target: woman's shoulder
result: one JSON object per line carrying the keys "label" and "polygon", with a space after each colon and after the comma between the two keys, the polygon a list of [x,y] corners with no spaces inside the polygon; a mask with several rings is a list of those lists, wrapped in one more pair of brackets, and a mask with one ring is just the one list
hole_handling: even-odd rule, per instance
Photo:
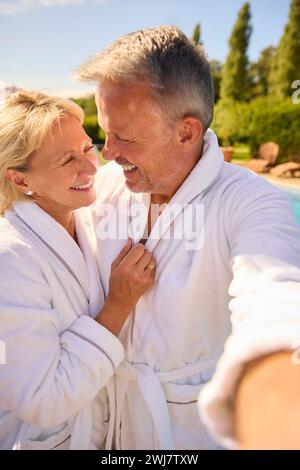
{"label": "woman's shoulder", "polygon": [[0,216],[0,247],[12,247],[12,246],[24,243],[23,237],[22,236],[18,230],[6,217],[2,216],[1,218]]}
{"label": "woman's shoulder", "polygon": [[5,257],[5,261],[8,262],[10,258],[13,259],[20,258],[24,261],[28,256],[32,258],[34,251],[29,239],[28,239],[20,232],[16,226],[12,224],[9,220],[4,217],[0,217],[0,255],[3,262],[3,257]]}
{"label": "woman's shoulder", "polygon": [[[48,299],[48,284],[46,274],[48,271],[48,264],[32,241],[27,237],[10,221],[4,217],[0,217],[0,282],[5,288],[5,293],[6,297],[10,293],[16,294],[20,297],[27,292],[26,296],[33,288],[43,296],[46,291]],[[3,301],[4,292],[1,288],[0,296]]]}

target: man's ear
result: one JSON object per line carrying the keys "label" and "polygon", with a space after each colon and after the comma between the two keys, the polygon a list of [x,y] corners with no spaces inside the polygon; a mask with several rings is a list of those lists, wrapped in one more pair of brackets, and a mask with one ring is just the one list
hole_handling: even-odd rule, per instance
{"label": "man's ear", "polygon": [[12,169],[8,169],[5,174],[5,178],[20,191],[24,193],[25,193],[29,190],[26,177],[21,173],[17,171]]}
{"label": "man's ear", "polygon": [[179,122],[178,129],[178,134],[179,144],[187,149],[188,148],[194,146],[202,138],[204,133],[204,129],[202,124],[199,119],[193,116],[186,116]]}

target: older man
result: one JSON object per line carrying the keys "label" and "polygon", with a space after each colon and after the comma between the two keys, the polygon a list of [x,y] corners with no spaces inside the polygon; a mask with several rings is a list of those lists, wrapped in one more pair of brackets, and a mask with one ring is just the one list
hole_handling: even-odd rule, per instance
{"label": "older man", "polygon": [[[203,415],[215,438],[228,447],[236,446],[236,436],[241,446],[254,445],[256,430],[251,427],[254,417],[259,428],[269,410],[262,410],[256,415],[255,401],[269,392],[271,382],[264,383],[259,374],[267,354],[291,350],[300,333],[300,263],[299,234],[290,205],[282,194],[262,179],[248,171],[224,162],[215,134],[209,128],[213,114],[214,93],[209,66],[202,48],[194,45],[174,26],[136,32],[123,37],[80,68],[80,79],[98,81],[96,99],[100,126],[106,131],[104,158],[113,161],[100,171],[97,178],[97,202],[94,208],[94,220],[99,242],[98,261],[104,289],[108,289],[109,267],[128,235],[154,253],[158,266],[150,264],[147,269],[156,269],[156,285],[141,300],[119,335],[127,354],[127,358],[108,387],[108,395],[110,415],[106,448],[131,449],[209,449],[217,447],[198,415],[197,400],[200,391],[211,378],[228,336],[230,338],[214,379],[204,390]],[[268,374],[276,377],[290,360],[291,352],[281,355],[273,354],[266,369]],[[244,370],[243,388],[238,391],[237,412],[233,413],[236,388]],[[262,359],[248,370],[248,364],[256,358]],[[295,366],[289,374],[300,374]],[[249,402],[248,390],[254,391]]]}

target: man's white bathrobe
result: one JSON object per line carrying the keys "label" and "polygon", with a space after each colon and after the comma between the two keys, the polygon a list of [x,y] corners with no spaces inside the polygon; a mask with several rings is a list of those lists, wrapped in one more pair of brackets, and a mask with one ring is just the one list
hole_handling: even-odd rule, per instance
{"label": "man's white bathrobe", "polygon": [[[157,261],[156,282],[149,292],[142,297],[121,331],[120,338],[125,348],[126,360],[117,370],[114,378],[108,384],[110,404],[110,425],[106,445],[124,449],[209,449],[217,447],[199,418],[197,403],[199,393],[211,377],[234,323],[232,336],[240,335],[239,344],[247,343],[249,350],[262,355],[271,348],[275,349],[290,342],[300,334],[300,240],[291,206],[283,194],[261,178],[246,170],[224,162],[215,134],[210,130],[206,133],[203,156],[169,203],[169,210],[178,204],[173,221],[169,217],[171,210],[164,211],[153,228],[145,247],[152,251]],[[124,243],[122,239],[114,239],[114,233],[132,237],[137,243],[146,225],[150,194],[131,193],[126,187],[122,170],[114,161],[99,170],[97,178],[97,200],[94,206],[94,220],[98,241],[98,263],[104,288],[107,293],[110,264]],[[187,249],[187,239],[174,237],[174,232],[190,208],[199,205],[204,208],[204,231],[198,225],[197,234],[200,249]],[[137,205],[141,203],[145,210],[140,220],[140,234],[133,231]],[[157,236],[156,226],[161,223],[161,236]],[[235,349],[235,360],[239,361],[239,350]]]}
{"label": "man's white bathrobe", "polygon": [[[76,211],[76,231],[81,250],[65,229],[33,202],[18,203],[0,219],[0,340],[6,345],[6,364],[0,364],[0,449],[18,448],[25,449],[85,449],[98,448],[103,445],[107,416],[107,405],[103,388],[123,358],[124,352],[121,342],[112,334],[93,319],[103,304],[103,292],[95,259],[95,239],[85,210]],[[92,413],[97,421],[92,424]]]}

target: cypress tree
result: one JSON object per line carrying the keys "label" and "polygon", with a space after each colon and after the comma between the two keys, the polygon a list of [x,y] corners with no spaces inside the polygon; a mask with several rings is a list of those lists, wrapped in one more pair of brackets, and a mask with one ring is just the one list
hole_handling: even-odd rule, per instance
{"label": "cypress tree", "polygon": [[229,42],[230,50],[224,65],[222,74],[221,93],[221,98],[223,99],[230,98],[239,101],[245,100],[248,94],[248,61],[247,52],[252,30],[250,23],[251,15],[249,2],[246,2],[239,12],[238,17],[233,29]]}
{"label": "cypress tree", "polygon": [[269,46],[261,51],[260,55],[257,62],[251,63],[249,69],[249,100],[262,96],[268,95],[269,91],[269,78],[273,60],[274,60],[275,49],[273,46]]}
{"label": "cypress tree", "polygon": [[193,34],[191,39],[194,44],[196,45],[198,44],[203,45],[201,38],[201,28],[200,23],[197,23],[194,29]]}
{"label": "cypress tree", "polygon": [[284,32],[276,49],[269,79],[269,93],[277,97],[281,98],[292,95],[292,83],[296,80],[300,80],[300,0],[292,0],[291,3],[288,21],[285,27]]}

